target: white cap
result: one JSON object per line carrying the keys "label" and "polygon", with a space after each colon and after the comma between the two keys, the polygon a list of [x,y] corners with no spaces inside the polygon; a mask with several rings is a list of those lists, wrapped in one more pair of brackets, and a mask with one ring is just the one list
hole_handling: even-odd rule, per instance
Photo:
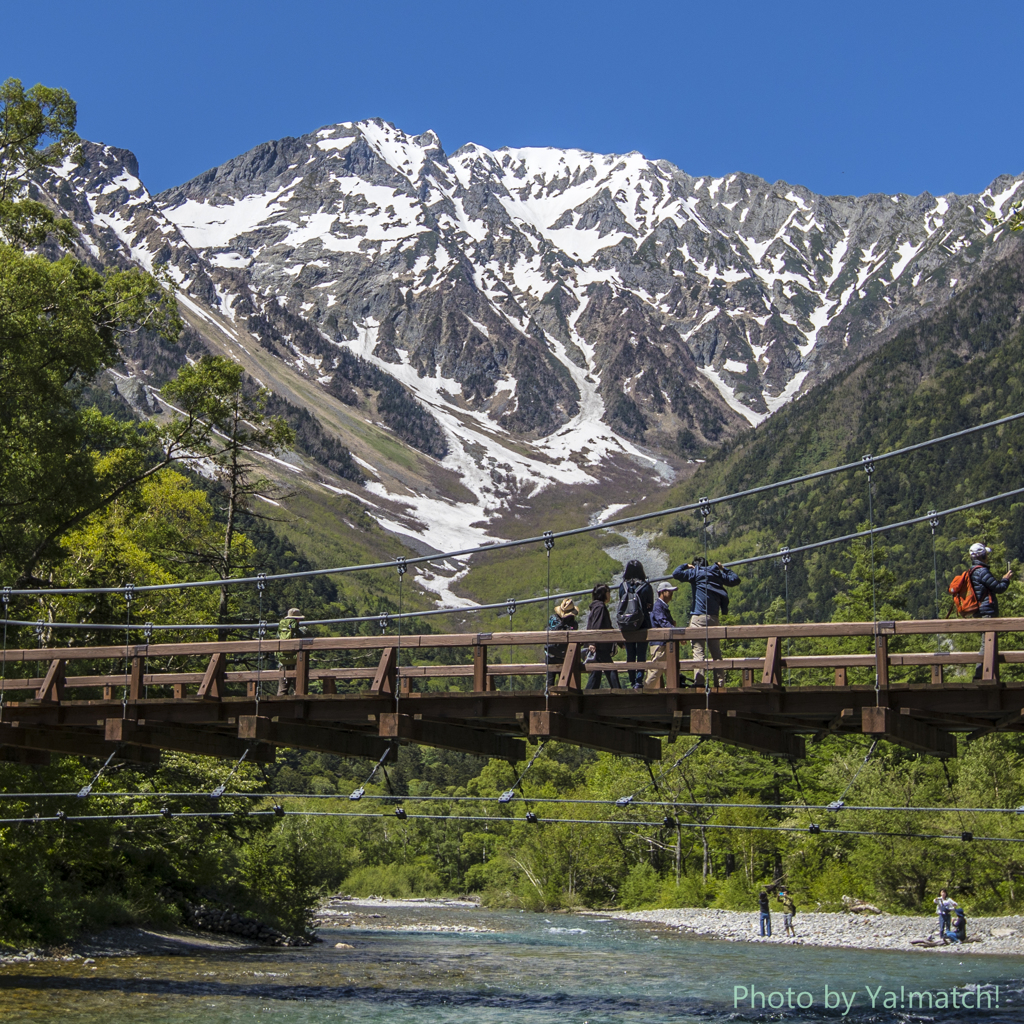
{"label": "white cap", "polygon": [[982,543],[978,542],[971,545],[969,553],[972,558],[983,559],[991,554],[991,549]]}
{"label": "white cap", "polygon": [[657,585],[657,591],[659,594],[665,592],[673,592],[679,589],[666,581],[663,581]]}

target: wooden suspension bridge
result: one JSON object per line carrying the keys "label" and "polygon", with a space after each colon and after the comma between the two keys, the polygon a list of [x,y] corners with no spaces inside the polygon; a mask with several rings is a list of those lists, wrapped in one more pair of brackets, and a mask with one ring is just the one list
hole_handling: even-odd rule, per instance
{"label": "wooden suspension bridge", "polygon": [[[1024,632],[1024,618],[952,621],[936,620],[654,629],[626,635],[629,640],[664,643],[665,662],[583,664],[586,645],[624,641],[620,631],[539,632],[337,637],[7,650],[0,715],[0,760],[42,764],[54,753],[157,762],[163,750],[271,763],[279,746],[387,761],[402,743],[422,744],[514,761],[524,758],[526,741],[549,739],[648,760],[661,757],[663,736],[672,742],[685,733],[787,758],[803,757],[807,738],[850,733],[880,737],[922,753],[954,758],[957,732],[976,738],[999,731],[1024,729],[1024,682],[1001,682],[1000,669],[1024,662],[1024,650],[1000,650],[1001,635]],[[586,670],[665,667],[658,687],[585,690]],[[706,636],[764,648],[764,654],[698,662],[681,657],[689,640]],[[862,653],[786,656],[787,641],[812,638],[857,638]],[[567,644],[565,660],[551,667],[540,661],[497,661],[500,656],[550,642]],[[725,684],[706,690],[687,685],[686,672],[725,670]],[[294,670],[259,669],[260,658],[294,659]],[[866,670],[869,685],[851,685],[850,669]],[[283,673],[295,693],[272,696]],[[341,656],[363,667],[318,667]],[[448,680],[449,690],[421,689],[427,680]],[[950,651],[952,636],[979,650]],[[551,670],[558,679],[545,693],[544,677]],[[916,682],[898,681],[913,667]],[[113,663],[119,671],[96,672]],[[970,678],[980,663],[981,679]]]}

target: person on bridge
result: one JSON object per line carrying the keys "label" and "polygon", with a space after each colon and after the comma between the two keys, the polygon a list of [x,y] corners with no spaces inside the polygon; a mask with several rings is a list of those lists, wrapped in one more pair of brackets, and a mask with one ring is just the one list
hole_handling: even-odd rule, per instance
{"label": "person on bridge", "polygon": [[[629,625],[629,631],[644,630],[651,628],[650,614],[654,604],[655,596],[643,565],[639,560],[629,560],[624,567],[623,578],[619,588],[619,610],[617,614],[618,628],[627,629],[623,624],[623,609],[628,605],[630,596],[635,595],[643,614],[637,623]],[[648,643],[646,639],[639,642],[627,640],[624,644],[627,662],[643,662],[647,660]],[[644,669],[628,669],[627,674],[634,690],[643,690]]]}
{"label": "person on bridge", "polygon": [[[667,581],[662,581],[657,584],[658,595],[651,613],[651,627],[656,629],[675,628],[676,624],[669,606],[674,593],[679,589]],[[652,668],[647,671],[645,685],[649,687],[658,687],[667,664],[665,642],[655,642],[651,645],[650,660],[664,663],[660,667]]]}
{"label": "person on bridge", "polygon": [[[578,630],[578,622],[577,618],[579,610],[571,598],[565,598],[554,610],[548,621],[547,630],[550,632],[558,630],[573,631]],[[549,687],[556,685],[558,680],[559,672],[551,672],[550,667],[557,665],[560,670],[567,653],[567,643],[549,644],[545,648],[545,660],[549,670],[547,678]]]}
{"label": "person on bridge", "polygon": [[[991,549],[982,543],[978,542],[971,545],[969,553],[971,564],[969,576],[979,607],[974,617],[991,618],[999,617],[999,611],[997,595],[1006,591],[1013,574],[1009,569],[1000,579],[993,574],[988,566]],[[973,678],[978,679],[982,678],[982,665],[979,661]],[[984,641],[979,653],[984,654]]]}
{"label": "person on bridge", "polygon": [[[614,629],[608,607],[611,594],[610,587],[606,584],[598,584],[592,590],[592,602],[589,608],[585,626],[586,630],[609,630]],[[590,644],[587,650],[586,662],[611,663],[617,648],[616,642],[608,644]],[[586,689],[600,688],[602,674],[607,675],[609,688],[621,688],[618,670],[605,670],[589,671]]]}
{"label": "person on bridge", "polygon": [[[703,557],[697,557],[692,564],[679,565],[672,574],[676,580],[690,583],[692,589],[690,627],[705,629],[719,625],[719,614],[728,612],[729,598],[726,588],[737,585],[740,581],[738,575],[718,562],[710,566]],[[691,641],[694,660],[701,661],[708,660],[709,650],[713,660],[722,660],[721,644],[717,638],[708,638],[706,646],[703,637],[695,636]],[[715,686],[722,686],[725,682],[725,670],[714,669]],[[695,686],[704,686],[704,670],[696,670],[695,675]]]}
{"label": "person on bridge", "polygon": [[[307,635],[307,631],[299,624],[305,617],[297,607],[291,607],[285,617],[280,620],[278,628],[278,640],[291,640]],[[290,671],[294,672],[297,661],[297,653],[293,651],[282,651],[279,656],[279,662],[281,669],[281,675],[279,681],[277,695],[284,696],[294,689],[294,676],[290,680],[286,674]]]}

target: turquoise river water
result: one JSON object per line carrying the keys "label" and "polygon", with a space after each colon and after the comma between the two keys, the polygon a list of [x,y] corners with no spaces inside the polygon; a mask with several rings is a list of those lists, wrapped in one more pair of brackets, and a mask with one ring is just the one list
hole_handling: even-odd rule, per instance
{"label": "turquoise river water", "polygon": [[[373,926],[321,930],[325,943],[304,949],[235,950],[196,955],[97,958],[95,963],[51,961],[0,965],[0,1020],[7,1024],[136,1024],[236,1024],[258,1020],[274,1024],[395,1024],[496,1024],[513,1020],[520,1024],[627,1024],[746,1021],[961,1021],[1024,1022],[1024,958],[861,951],[692,939],[644,924],[585,916],[416,908],[386,909]],[[489,931],[443,930],[467,925]],[[339,940],[355,948],[335,949]]]}

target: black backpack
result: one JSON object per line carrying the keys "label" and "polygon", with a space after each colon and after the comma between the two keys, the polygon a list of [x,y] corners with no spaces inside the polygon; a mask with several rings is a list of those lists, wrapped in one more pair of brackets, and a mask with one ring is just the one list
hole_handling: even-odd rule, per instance
{"label": "black backpack", "polygon": [[624,583],[625,593],[619,602],[616,615],[616,621],[620,630],[631,631],[643,628],[646,615],[644,606],[639,592],[646,582],[642,580],[629,580]]}

